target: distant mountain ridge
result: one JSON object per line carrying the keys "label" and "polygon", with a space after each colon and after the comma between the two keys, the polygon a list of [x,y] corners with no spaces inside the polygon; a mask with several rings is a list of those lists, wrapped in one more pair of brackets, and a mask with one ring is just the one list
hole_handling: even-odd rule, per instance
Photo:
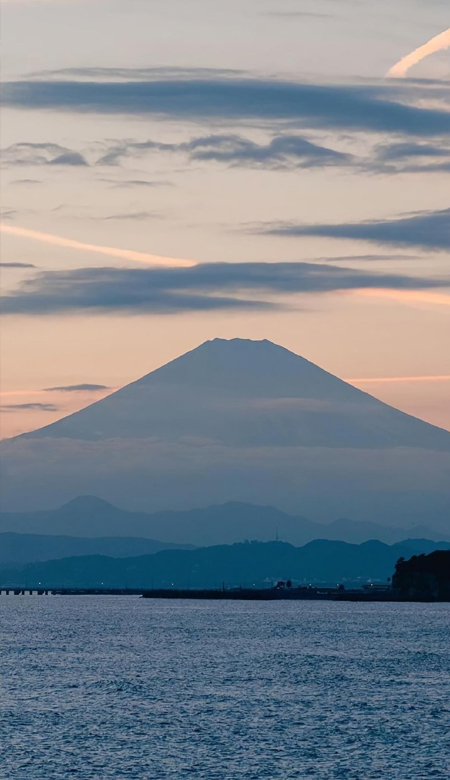
{"label": "distant mountain ridge", "polygon": [[31,513],[0,513],[0,531],[11,533],[93,538],[102,537],[132,537],[150,540],[164,539],[164,544],[207,546],[253,540],[266,542],[278,539],[297,545],[302,545],[317,539],[326,539],[359,544],[374,539],[390,544],[399,542],[408,537],[429,539],[433,541],[450,540],[450,536],[429,527],[410,525],[404,528],[340,519],[328,524],[314,523],[301,516],[296,517],[269,506],[259,506],[235,502],[180,512],[168,511],[151,514],[132,512],[120,509],[97,497],[80,496],[58,509]]}
{"label": "distant mountain ridge", "polygon": [[191,545],[179,545],[172,543],[167,543],[151,539],[127,537],[96,537],[88,538],[68,536],[28,534],[0,532],[0,564],[4,566],[11,565],[17,566],[32,562],[49,560],[77,556],[104,555],[116,558],[123,558],[155,553],[165,549],[190,549]]}
{"label": "distant mountain ridge", "polygon": [[352,545],[342,542],[317,540],[302,547],[295,547],[284,542],[246,543],[208,547],[192,550],[166,550],[150,555],[120,559],[96,555],[85,557],[75,557],[30,564],[19,570],[8,570],[2,567],[0,574],[1,583],[26,587],[62,587],[147,588],[156,587],[195,588],[245,586],[268,586],[280,579],[289,579],[302,584],[317,583],[334,585],[338,582],[361,584],[370,580],[385,581],[393,575],[396,562],[402,557],[408,558],[418,552],[428,552],[438,549],[450,549],[450,543],[434,543],[424,540],[410,540],[390,546],[374,540],[360,545]]}

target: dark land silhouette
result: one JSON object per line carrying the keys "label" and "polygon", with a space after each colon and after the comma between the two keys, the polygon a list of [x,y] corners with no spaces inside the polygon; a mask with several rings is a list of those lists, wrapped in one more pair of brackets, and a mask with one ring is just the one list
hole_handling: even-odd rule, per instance
{"label": "dark land silhouette", "polygon": [[439,601],[450,601],[450,550],[437,550],[427,555],[416,555],[407,560],[401,559],[397,562],[393,580],[393,584],[403,597],[412,598],[428,598]]}
{"label": "dark land silhouette", "polygon": [[268,587],[280,580],[301,584],[320,583],[334,586],[340,582],[360,586],[370,580],[385,582],[392,575],[397,560],[402,557],[409,558],[412,554],[442,547],[450,550],[450,543],[434,543],[427,540],[410,540],[390,546],[377,541],[368,542],[358,545],[322,540],[317,540],[299,548],[283,542],[251,542],[202,548],[191,550],[164,550],[154,554],[127,558],[116,558],[97,555],[73,557],[29,564],[21,568],[1,568],[1,585],[86,588],[217,588],[223,586]]}

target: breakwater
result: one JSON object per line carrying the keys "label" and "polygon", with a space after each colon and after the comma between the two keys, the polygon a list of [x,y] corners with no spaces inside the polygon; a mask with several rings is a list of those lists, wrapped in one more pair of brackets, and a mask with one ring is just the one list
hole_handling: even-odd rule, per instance
{"label": "breakwater", "polygon": [[398,601],[402,600],[397,592],[390,589],[371,589],[345,590],[341,588],[274,588],[254,589],[250,588],[222,589],[155,589],[144,591],[143,597],[151,599],[188,599],[221,600],[268,601],[324,600],[343,601]]}

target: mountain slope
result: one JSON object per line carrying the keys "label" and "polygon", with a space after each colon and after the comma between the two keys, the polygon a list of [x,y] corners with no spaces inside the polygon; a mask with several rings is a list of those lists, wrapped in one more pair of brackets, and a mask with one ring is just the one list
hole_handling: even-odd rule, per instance
{"label": "mountain slope", "polygon": [[268,341],[223,340],[217,339],[199,347],[90,406],[42,429],[26,434],[22,438],[73,438],[79,440],[97,440],[155,437],[164,441],[180,441],[190,436],[198,440],[219,442],[228,446],[275,446],[376,447],[413,446],[450,451],[450,433],[394,409],[330,374],[301,357]]}
{"label": "mountain slope", "polygon": [[42,561],[77,556],[104,555],[116,558],[123,558],[155,553],[165,549],[181,549],[185,546],[162,542],[151,539],[127,537],[96,537],[90,538],[31,534],[9,533],[0,533],[0,562],[3,566],[12,565],[17,566],[36,561]]}

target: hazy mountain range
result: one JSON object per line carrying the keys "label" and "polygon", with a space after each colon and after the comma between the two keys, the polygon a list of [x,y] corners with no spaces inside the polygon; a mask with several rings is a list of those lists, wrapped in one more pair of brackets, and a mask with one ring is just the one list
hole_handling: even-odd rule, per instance
{"label": "hazy mountain range", "polygon": [[[428,525],[448,531],[450,499],[450,433],[391,408],[289,351],[267,341],[217,340],[208,342],[102,400],[49,426],[2,443],[2,509],[33,510],[62,504],[77,496],[91,494],[137,511],[184,510],[230,501],[275,506],[292,515],[302,514],[314,520],[331,521],[341,516],[388,525]],[[155,538],[171,539],[158,533]]]}
{"label": "hazy mountain range", "polygon": [[1,569],[1,583],[27,586],[64,587],[181,587],[221,587],[223,582],[228,586],[268,585],[280,579],[290,579],[300,583],[320,583],[333,584],[337,582],[360,583],[370,580],[385,580],[393,574],[396,561],[401,557],[408,558],[418,552],[430,552],[435,549],[450,549],[450,543],[435,543],[424,540],[410,540],[390,546],[377,541],[356,545],[322,540],[318,540],[301,547],[296,547],[280,542],[261,543],[257,542],[208,547],[195,550],[165,550],[154,554],[128,558],[115,558],[96,555],[85,557],[75,557],[30,564],[20,570]]}
{"label": "hazy mountain range", "polygon": [[87,538],[68,536],[60,536],[12,533],[0,533],[0,565],[4,566],[15,565],[23,565],[30,562],[41,561],[77,556],[104,555],[116,558],[123,558],[155,553],[165,549],[189,549],[189,546],[161,542],[151,539],[127,537],[111,537]]}
{"label": "hazy mountain range", "polygon": [[[418,526],[411,523],[404,527],[384,526],[376,523],[338,519],[328,524],[314,523],[303,517],[292,516],[273,507],[232,502],[188,511],[168,511],[151,514],[125,511],[95,497],[82,496],[57,509],[27,513],[1,513],[0,518],[2,545],[1,560],[7,560],[6,550],[14,550],[21,560],[37,560],[41,558],[22,557],[41,550],[47,558],[96,553],[122,557],[158,551],[154,545],[159,545],[159,549],[179,544],[201,546],[228,544],[247,540],[272,541],[277,539],[296,545],[302,545],[316,539],[338,540],[357,544],[371,540],[378,540],[390,544],[409,538],[421,538],[437,541],[450,539],[450,535],[428,526]],[[10,536],[5,538],[7,533],[14,535],[14,549]],[[27,535],[32,535],[35,542],[27,542]],[[24,553],[18,552],[21,545]]]}

